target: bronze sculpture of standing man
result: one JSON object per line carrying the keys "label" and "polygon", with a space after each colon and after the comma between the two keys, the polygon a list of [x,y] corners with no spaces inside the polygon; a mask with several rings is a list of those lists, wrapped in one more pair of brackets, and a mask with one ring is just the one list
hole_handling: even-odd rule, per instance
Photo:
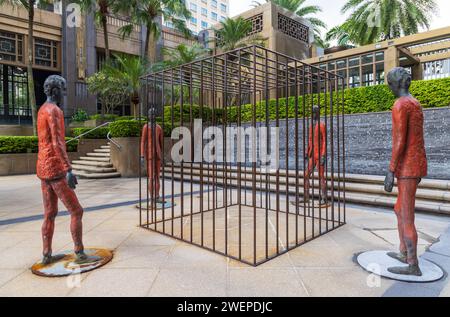
{"label": "bronze sculpture of standing man", "polygon": [[424,141],[424,118],[421,105],[410,93],[411,76],[404,68],[398,67],[388,72],[387,79],[389,87],[397,98],[392,110],[392,157],[385,181],[385,188],[386,192],[392,192],[394,185],[394,178],[397,177],[398,189],[398,199],[394,209],[397,216],[400,242],[400,253],[391,252],[388,255],[408,265],[407,266],[388,268],[389,272],[396,274],[421,276],[417,252],[418,235],[415,225],[415,201],[417,188],[421,181],[427,174],[427,160]]}
{"label": "bronze sculpture of standing man", "polygon": [[59,108],[66,88],[66,84],[65,79],[57,75],[52,75],[47,78],[44,84],[44,91],[47,96],[47,101],[39,108],[37,123],[39,151],[37,165],[37,176],[41,181],[41,185],[44,207],[44,222],[42,226],[43,252],[43,257],[42,264],[46,265],[54,263],[64,258],[64,255],[52,256],[52,240],[54,232],[55,221],[58,211],[58,198],[61,200],[70,213],[71,219],[70,228],[75,250],[77,264],[93,263],[101,259],[95,256],[89,256],[85,254],[82,239],[82,222],[83,210],[74,191],[77,184],[77,180],[72,171],[70,162],[66,151],[64,117],[62,110]]}

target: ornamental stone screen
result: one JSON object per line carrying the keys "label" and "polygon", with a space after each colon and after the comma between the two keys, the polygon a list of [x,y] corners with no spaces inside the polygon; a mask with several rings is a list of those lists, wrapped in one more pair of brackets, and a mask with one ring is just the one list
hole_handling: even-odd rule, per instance
{"label": "ornamental stone screen", "polygon": [[346,221],[345,195],[344,80],[337,75],[303,63],[288,56],[257,46],[251,46],[202,59],[188,64],[152,73],[143,78],[143,100],[140,113],[148,115],[148,123],[143,128],[141,138],[141,162],[139,221],[141,227],[169,236],[253,266],[257,266],[344,225]]}

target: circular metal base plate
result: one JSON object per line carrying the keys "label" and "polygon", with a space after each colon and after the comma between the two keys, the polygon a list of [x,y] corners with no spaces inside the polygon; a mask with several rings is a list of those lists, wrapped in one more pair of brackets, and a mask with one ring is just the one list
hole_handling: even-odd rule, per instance
{"label": "circular metal base plate", "polygon": [[387,255],[388,251],[368,251],[357,256],[357,261],[360,266],[367,271],[374,274],[394,280],[415,283],[428,283],[437,281],[444,277],[444,272],[439,266],[425,259],[419,258],[419,266],[422,272],[422,276],[415,276],[394,274],[388,271],[388,268],[406,266],[406,264],[396,260]]}
{"label": "circular metal base plate", "polygon": [[101,260],[91,263],[78,265],[80,264],[75,264],[76,256],[72,251],[65,251],[57,254],[66,255],[61,260],[51,264],[45,265],[40,262],[33,265],[31,269],[33,274],[45,277],[60,277],[72,275],[85,273],[96,269],[106,264],[112,260],[113,256],[112,252],[110,250],[102,249],[85,249],[86,255],[91,256],[96,256],[101,258]]}
{"label": "circular metal base plate", "polygon": [[[324,204],[320,204],[320,202],[315,200],[313,205],[312,201],[308,202],[310,203],[304,203],[301,201],[299,201],[298,206],[298,207],[302,208],[306,205],[306,207],[310,206],[312,208],[314,205],[314,208],[327,208],[331,207],[331,202],[328,201]],[[291,201],[291,205],[292,205],[297,207],[296,201]]]}
{"label": "circular metal base plate", "polygon": [[[172,204],[171,202],[167,201],[164,204],[160,203],[156,203],[156,210],[168,209],[176,206],[176,203]],[[141,207],[138,203],[135,207],[138,209],[147,210],[147,204],[146,202],[142,202]],[[150,210],[152,207],[150,203],[148,204]]]}

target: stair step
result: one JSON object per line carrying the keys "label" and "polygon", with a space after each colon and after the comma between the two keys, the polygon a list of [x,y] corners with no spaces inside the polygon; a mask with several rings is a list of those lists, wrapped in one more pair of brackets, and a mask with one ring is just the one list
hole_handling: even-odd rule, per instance
{"label": "stair step", "polygon": [[102,149],[94,149],[94,152],[97,153],[110,153],[110,150],[108,149],[104,149],[100,148]]}
{"label": "stair step", "polygon": [[121,177],[120,173],[116,172],[106,173],[89,173],[82,171],[74,170],[74,174],[78,177],[80,178],[91,179],[104,179],[117,178]]}
{"label": "stair step", "polygon": [[89,157],[105,157],[109,158],[110,156],[110,154],[108,153],[87,153],[86,155]]}
{"label": "stair step", "polygon": [[110,149],[110,146],[108,145],[104,146],[101,146],[101,149]]}
{"label": "stair step", "polygon": [[108,157],[98,157],[92,156],[94,157],[80,157],[80,160],[94,161],[97,162],[108,162],[108,163],[110,162],[110,158]]}
{"label": "stair step", "polygon": [[[346,183],[346,201],[349,203],[379,206],[393,208],[397,199],[395,192],[392,194],[385,193],[383,187],[375,184],[361,183]],[[435,190],[419,189],[417,194],[416,207],[417,211],[443,214],[450,215],[450,202],[447,191]],[[203,171],[203,183],[205,184],[213,182],[219,186],[223,185],[222,172],[218,173],[218,177],[214,178],[208,179],[208,171]],[[242,173],[240,185],[244,188],[252,188],[253,183],[251,174]],[[295,183],[295,178],[290,177],[288,190],[290,195],[294,195],[298,192]],[[286,194],[286,177],[280,177],[280,183],[278,189],[281,194]],[[198,169],[193,169],[192,182],[200,182],[200,174]],[[173,179],[177,180],[181,180],[180,166],[174,169]],[[191,181],[189,168],[184,167],[184,181]],[[269,177],[272,179],[268,187],[271,192],[275,192],[277,189],[275,182],[273,182],[273,177]],[[260,182],[260,175],[257,178],[257,190],[261,189],[265,190],[265,178],[261,186]],[[238,183],[236,177],[228,177],[228,183],[234,186]],[[165,167],[165,177],[171,178],[171,166]],[[303,188],[303,179],[298,179],[299,187]],[[338,199],[339,192],[334,192],[335,199]],[[315,183],[315,188],[318,189],[318,183]],[[334,188],[338,188],[337,181]],[[339,197],[343,198],[342,191]],[[319,194],[316,189],[315,196]],[[344,184],[341,183],[341,189]]]}
{"label": "stair step", "polygon": [[72,166],[73,170],[90,172],[91,173],[108,173],[117,172],[117,170],[115,168],[111,167],[99,167],[95,166],[81,165],[75,164],[73,165]]}
{"label": "stair step", "polygon": [[72,162],[72,164],[79,165],[93,166],[107,168],[113,167],[113,165],[109,162],[100,162],[94,161],[80,160],[76,160]]}

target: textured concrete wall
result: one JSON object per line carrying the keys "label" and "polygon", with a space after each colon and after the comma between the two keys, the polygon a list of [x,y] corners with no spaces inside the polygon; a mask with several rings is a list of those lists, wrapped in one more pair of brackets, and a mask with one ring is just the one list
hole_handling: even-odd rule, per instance
{"label": "textured concrete wall", "polygon": [[[379,113],[359,115],[349,115],[345,117],[347,152],[347,171],[352,173],[384,175],[389,163],[392,145],[391,134],[392,125],[391,122],[391,112]],[[424,122],[425,136],[425,142],[429,167],[429,173],[428,178],[443,179],[450,179],[450,108],[441,108],[437,109],[424,109],[425,123]]]}

